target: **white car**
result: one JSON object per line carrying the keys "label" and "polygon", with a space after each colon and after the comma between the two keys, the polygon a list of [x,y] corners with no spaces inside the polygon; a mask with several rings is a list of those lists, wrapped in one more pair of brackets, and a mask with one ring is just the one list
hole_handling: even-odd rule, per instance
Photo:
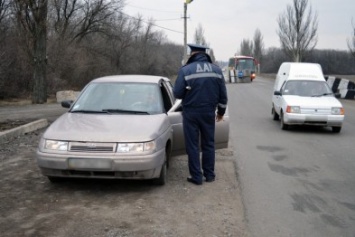
{"label": "white car", "polygon": [[288,129],[290,125],[308,125],[330,127],[334,133],[340,133],[344,119],[344,108],[338,99],[337,99],[325,80],[303,80],[299,79],[295,80],[290,79],[283,82],[280,90],[274,91],[272,103],[272,114],[274,120],[281,120],[281,127],[283,130]]}

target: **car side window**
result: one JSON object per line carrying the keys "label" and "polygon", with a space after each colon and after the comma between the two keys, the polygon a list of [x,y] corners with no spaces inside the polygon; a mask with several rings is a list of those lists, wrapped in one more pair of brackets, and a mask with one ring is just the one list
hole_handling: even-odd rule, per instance
{"label": "car side window", "polygon": [[283,85],[281,90],[282,94],[289,95],[299,95],[299,93],[298,82],[294,81],[288,81],[290,82],[285,82]]}
{"label": "car side window", "polygon": [[284,82],[281,87],[280,90],[280,91],[282,94],[285,93],[285,82]]}
{"label": "car side window", "polygon": [[168,89],[166,83],[162,82],[161,85],[161,92],[162,94],[164,107],[165,111],[169,111],[173,104],[172,97],[171,99],[171,94],[170,94]]}

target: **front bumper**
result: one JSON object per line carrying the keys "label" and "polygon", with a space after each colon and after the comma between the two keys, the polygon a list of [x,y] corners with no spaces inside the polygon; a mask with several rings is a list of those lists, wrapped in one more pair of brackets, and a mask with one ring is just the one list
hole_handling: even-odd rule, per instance
{"label": "front bumper", "polygon": [[37,151],[37,163],[43,175],[47,176],[58,177],[83,178],[95,178],[118,179],[149,179],[158,178],[165,159],[165,151],[163,149],[152,154],[140,155],[141,156],[128,155],[118,156],[118,154],[111,155],[103,154],[72,154],[44,153],[40,151]]}
{"label": "front bumper", "polygon": [[340,127],[342,126],[344,119],[344,115],[323,115],[305,114],[289,113],[285,113],[284,116],[284,123],[290,125],[304,125],[325,126],[329,126],[334,127],[332,126]]}

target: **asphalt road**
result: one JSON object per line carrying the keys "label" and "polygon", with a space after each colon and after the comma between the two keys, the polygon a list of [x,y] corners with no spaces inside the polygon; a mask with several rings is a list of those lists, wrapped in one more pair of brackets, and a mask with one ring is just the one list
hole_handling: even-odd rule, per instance
{"label": "asphalt road", "polygon": [[39,104],[31,105],[33,104],[23,105],[14,105],[0,106],[0,122],[10,121],[17,120],[24,120],[33,121],[37,119],[41,119],[45,118],[50,122],[52,122],[59,116],[69,109],[64,108],[58,103],[49,103],[47,104]]}
{"label": "asphalt road", "polygon": [[271,100],[273,81],[269,79],[257,78],[254,82],[242,84],[228,84],[229,108],[231,122],[230,145],[237,159],[237,164],[242,190],[242,195],[246,211],[246,217],[252,236],[271,236],[275,237],[294,236],[331,237],[338,236],[355,237],[355,159],[354,150],[355,118],[355,101],[349,101],[341,100],[345,108],[345,121],[342,131],[338,134],[333,134],[330,129],[306,127],[297,128],[287,131],[281,130],[279,121],[273,121],[271,115]]}

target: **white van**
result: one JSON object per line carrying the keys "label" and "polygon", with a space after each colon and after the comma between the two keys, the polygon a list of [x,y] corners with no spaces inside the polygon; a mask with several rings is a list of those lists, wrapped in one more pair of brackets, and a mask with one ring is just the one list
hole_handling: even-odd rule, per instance
{"label": "white van", "polygon": [[340,133],[344,119],[344,109],[342,105],[335,96],[325,79],[320,65],[315,63],[298,63],[284,62],[279,68],[274,85],[272,100],[272,115],[274,120],[281,120],[281,128],[284,130],[288,129],[290,125],[309,125],[331,127],[333,132]]}

